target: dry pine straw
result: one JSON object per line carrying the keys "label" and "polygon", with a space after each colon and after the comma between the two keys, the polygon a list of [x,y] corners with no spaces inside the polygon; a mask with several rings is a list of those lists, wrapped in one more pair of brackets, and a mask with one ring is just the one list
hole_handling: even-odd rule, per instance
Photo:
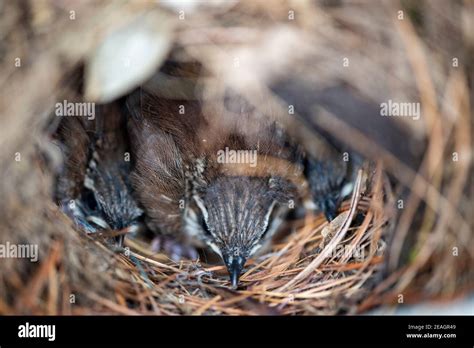
{"label": "dry pine straw", "polygon": [[[386,219],[376,210],[380,203],[375,204],[382,196],[382,177],[380,169],[374,177],[371,192],[364,192],[361,170],[355,184],[352,199],[343,203],[340,215],[329,225],[322,216],[306,216],[303,226],[292,233],[282,242],[273,246],[270,252],[248,262],[247,269],[241,277],[241,285],[237,291],[230,288],[224,265],[206,265],[197,260],[186,260],[176,263],[161,254],[152,254],[146,245],[135,240],[127,239],[125,252],[113,252],[100,241],[93,241],[117,260],[113,275],[116,280],[115,300],[106,299],[92,292],[85,293],[97,305],[88,310],[76,308],[76,313],[131,314],[195,314],[263,315],[274,314],[284,315],[293,314],[338,314],[344,305],[346,311],[356,312],[357,304],[367,291],[366,282],[379,271],[383,260],[384,243],[381,238]],[[360,225],[355,227],[354,218],[357,213],[364,213],[365,217]]]}

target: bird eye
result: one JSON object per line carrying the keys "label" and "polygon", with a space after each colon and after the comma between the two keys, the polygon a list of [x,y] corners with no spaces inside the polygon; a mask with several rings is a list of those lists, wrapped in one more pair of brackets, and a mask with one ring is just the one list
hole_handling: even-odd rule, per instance
{"label": "bird eye", "polygon": [[203,215],[201,213],[200,215],[199,222],[202,229],[208,236],[212,236],[212,235],[206,222]]}
{"label": "bird eye", "polygon": [[270,227],[270,223],[269,222],[261,235],[260,239],[263,239],[266,235],[268,232],[270,228],[268,227]]}
{"label": "bird eye", "polygon": [[266,215],[265,221],[264,222],[265,224],[265,228],[262,233],[260,239],[262,239],[267,235],[269,231],[274,229],[274,224],[277,223],[278,217],[279,212],[278,209],[274,209],[275,203],[273,203],[270,207]]}
{"label": "bird eye", "polygon": [[208,216],[208,214],[203,201],[202,200],[199,196],[194,196],[195,201],[200,211],[199,217],[198,218],[198,222],[205,233],[207,235],[212,237],[212,233],[211,233],[205,220],[205,216]]}

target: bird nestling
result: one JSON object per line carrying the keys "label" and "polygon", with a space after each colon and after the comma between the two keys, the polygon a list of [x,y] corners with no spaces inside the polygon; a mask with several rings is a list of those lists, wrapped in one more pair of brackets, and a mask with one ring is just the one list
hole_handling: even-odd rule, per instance
{"label": "bird nestling", "polygon": [[[65,161],[62,172],[59,174],[56,197],[65,212],[72,217],[75,222],[88,233],[104,230],[118,231],[126,228],[132,230],[136,229],[138,217],[143,213],[133,198],[129,181],[130,167],[125,121],[124,117],[116,103],[106,106],[100,106],[97,115],[93,121],[78,117],[68,117],[61,120],[57,134],[60,147],[64,155]],[[123,235],[119,235],[116,240],[120,246],[123,241]]]}
{"label": "bird nestling", "polygon": [[[300,149],[290,142],[281,128],[276,123],[256,116],[252,110],[236,110],[228,109],[204,113],[199,102],[164,100],[140,90],[129,96],[127,103],[131,115],[128,126],[135,165],[132,172],[131,181],[138,200],[146,213],[148,226],[158,234],[167,234],[186,243],[208,246],[221,256],[228,270],[233,288],[237,286],[239,277],[248,258],[256,253],[271,237],[280,225],[297,196],[297,183],[302,173]],[[228,117],[223,117],[222,111],[226,113]]]}
{"label": "bird nestling", "polygon": [[[100,107],[96,120],[90,121],[77,118],[68,118],[61,121],[58,136],[66,161],[58,180],[57,197],[66,212],[86,231],[135,229],[138,219],[143,213],[148,227],[157,237],[158,244],[176,259],[182,256],[198,257],[194,250],[188,246],[208,247],[221,256],[228,270],[232,286],[236,287],[247,259],[265,248],[292,208],[301,204],[308,188],[316,206],[330,221],[336,214],[340,189],[344,180],[344,171],[333,169],[342,167],[334,161],[319,160],[307,155],[287,134],[279,124],[265,115],[259,114],[254,107],[238,96],[228,93],[222,105],[210,103],[205,110],[199,101],[161,99],[140,89],[126,98],[126,118],[117,103]],[[123,235],[117,241],[122,244]]]}

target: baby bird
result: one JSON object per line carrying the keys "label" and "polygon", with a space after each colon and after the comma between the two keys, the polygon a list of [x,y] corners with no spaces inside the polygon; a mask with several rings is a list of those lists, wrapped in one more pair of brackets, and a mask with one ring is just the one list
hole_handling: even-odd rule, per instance
{"label": "baby bird", "polygon": [[[130,171],[130,155],[128,147],[128,139],[126,131],[125,119],[116,103],[108,106],[102,106],[101,112],[96,120],[94,139],[91,158],[89,162],[84,183],[85,188],[91,191],[102,218],[101,227],[110,230],[121,230],[126,228],[131,231],[135,230],[138,226],[137,221],[142,212],[133,198],[129,179]],[[124,234],[117,236],[117,243],[122,246]]]}
{"label": "baby bird", "polygon": [[237,102],[237,109],[232,104],[220,109],[203,109],[198,101],[163,100],[139,89],[128,98],[127,103],[130,114],[128,125],[134,162],[131,181],[138,200],[145,211],[149,228],[159,235],[165,234],[183,242],[209,247],[221,256],[229,272],[231,285],[235,288],[247,260],[269,241],[298,197],[297,187],[302,174],[301,150],[286,137],[285,133],[276,123],[261,116],[257,117],[252,108],[244,103]]}

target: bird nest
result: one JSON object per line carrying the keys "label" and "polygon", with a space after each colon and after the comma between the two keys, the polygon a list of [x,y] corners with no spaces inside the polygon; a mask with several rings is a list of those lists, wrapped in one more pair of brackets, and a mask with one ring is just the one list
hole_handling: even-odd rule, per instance
{"label": "bird nest", "polygon": [[[224,265],[208,265],[198,260],[181,260],[178,264],[165,255],[152,253],[146,245],[133,240],[126,240],[127,252],[118,254],[112,252],[100,244],[117,262],[118,267],[115,273],[121,285],[117,296],[124,301],[122,290],[128,294],[127,300],[135,302],[134,309],[117,307],[111,308],[104,298],[102,304],[117,313],[130,314],[222,314],[245,315],[296,314],[334,314],[344,312],[354,313],[356,304],[368,295],[374,284],[373,279],[381,276],[381,269],[386,244],[383,237],[383,230],[387,220],[375,201],[382,196],[382,176],[380,171],[371,188],[366,191],[362,187],[362,176],[359,176],[352,200],[344,203],[340,215],[329,224],[320,216],[308,216],[292,234],[274,245],[271,251],[248,262],[238,291],[231,289],[226,269]],[[365,218],[358,223],[354,222],[357,213],[364,213]]]}
{"label": "bird nest", "polygon": [[[472,231],[473,192],[472,178],[472,79],[472,62],[466,60],[474,46],[469,24],[474,22],[472,4],[418,2],[362,3],[291,3],[283,1],[270,5],[266,2],[210,2],[209,8],[180,8],[170,0],[163,7],[149,1],[130,3],[118,1],[109,3],[59,4],[55,2],[30,2],[26,7],[11,1],[2,4],[0,31],[5,39],[0,45],[2,68],[0,72],[2,126],[0,130],[0,245],[26,244],[39,246],[38,262],[6,257],[0,270],[0,314],[219,314],[242,315],[267,314],[361,314],[375,307],[414,303],[426,300],[447,300],[473,292],[474,237]],[[199,63],[203,68],[199,83],[204,94],[218,93],[221,82],[251,99],[253,94],[263,95],[275,109],[282,106],[281,95],[271,84],[284,78],[317,77],[321,86],[342,80],[372,100],[421,100],[424,119],[419,123],[400,121],[422,151],[416,166],[408,166],[396,151],[408,142],[404,137],[396,139],[397,146],[381,150],[357,131],[318,120],[328,133],[350,139],[357,150],[369,159],[354,180],[352,195],[343,202],[337,217],[329,224],[321,214],[309,213],[303,219],[292,222],[288,232],[275,241],[270,250],[249,260],[241,277],[239,289],[231,289],[224,265],[204,263],[204,259],[173,261],[166,255],[152,252],[148,243],[127,237],[123,248],[117,249],[108,242],[110,237],[125,231],[105,231],[89,236],[76,227],[52,200],[56,174],[64,159],[50,145],[50,136],[58,121],[52,114],[57,100],[93,100],[107,104],[144,82],[170,97],[187,95],[188,83],[175,85],[175,79],[149,81],[166,57]],[[116,85],[103,67],[114,51],[125,47],[130,32],[138,38],[144,30],[159,44],[148,56],[154,61],[141,61],[131,75],[111,73],[126,80]],[[313,139],[304,126],[287,124],[289,131],[302,133],[303,144]],[[229,70],[229,65],[247,67],[246,72]],[[343,62],[358,68],[344,70]]]}

